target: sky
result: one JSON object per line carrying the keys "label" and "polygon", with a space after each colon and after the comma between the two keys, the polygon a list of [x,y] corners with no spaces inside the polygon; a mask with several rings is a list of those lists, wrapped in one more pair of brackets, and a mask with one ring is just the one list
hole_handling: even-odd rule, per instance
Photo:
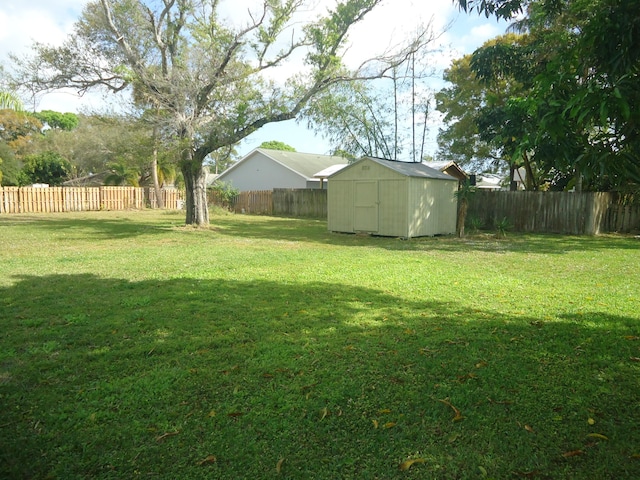
{"label": "sky", "polygon": [[[349,66],[355,67],[361,60],[371,57],[400,42],[420,25],[431,21],[435,32],[441,34],[433,49],[439,51],[430,57],[430,63],[437,72],[429,83],[429,88],[436,91],[443,87],[442,71],[450,65],[451,60],[472,52],[487,40],[504,33],[506,25],[491,18],[460,12],[452,0],[386,0],[365,18],[350,35],[350,45],[345,59]],[[0,5],[0,64],[10,68],[9,52],[19,55],[27,54],[34,41],[59,46],[71,31],[88,0],[1,0]],[[263,141],[274,140],[285,142],[301,152],[324,154],[330,153],[331,145],[319,135],[307,129],[306,125],[292,120],[266,126],[243,141],[238,150],[240,154],[245,154],[258,147]],[[105,101],[102,95],[96,94],[79,97],[72,92],[46,94],[34,105],[28,105],[30,109],[77,113],[101,108]],[[243,21],[246,17],[248,9],[260,2],[253,0],[222,0],[229,21]],[[433,154],[437,147],[435,139],[440,119],[434,114],[430,120],[426,148],[427,153]],[[307,13],[313,15],[323,11],[333,0],[313,0],[313,8]]]}

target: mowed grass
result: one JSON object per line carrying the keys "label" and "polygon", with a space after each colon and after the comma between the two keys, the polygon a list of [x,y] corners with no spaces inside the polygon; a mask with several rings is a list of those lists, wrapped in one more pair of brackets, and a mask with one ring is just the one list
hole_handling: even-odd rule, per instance
{"label": "mowed grass", "polygon": [[640,478],[640,240],[629,236],[573,237],[514,234],[499,240],[489,233],[465,238],[392,239],[328,233],[323,221],[230,215],[213,217],[211,229],[188,229],[179,213],[144,211],[0,217],[0,478],[333,479],[437,479],[528,478],[551,479]]}

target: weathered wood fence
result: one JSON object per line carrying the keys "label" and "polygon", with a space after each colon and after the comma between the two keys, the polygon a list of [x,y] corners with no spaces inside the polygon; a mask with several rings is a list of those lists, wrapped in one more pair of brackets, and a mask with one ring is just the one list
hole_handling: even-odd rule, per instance
{"label": "weathered wood fence", "polygon": [[318,189],[275,189],[266,191],[252,191],[242,192],[234,198],[231,208],[235,213],[261,214],[301,217],[327,218],[327,191]]}
{"label": "weathered wood fence", "polygon": [[[611,232],[627,233],[640,231],[640,205],[623,205],[616,194],[603,192],[572,193],[564,192],[539,192],[477,191],[470,201],[467,218],[477,217],[485,228],[491,229],[504,219],[511,225],[513,231],[527,232],[590,235]],[[276,189],[272,191],[243,192],[234,199],[231,209],[238,213],[261,214],[323,218],[327,218],[327,190],[309,189]]]}
{"label": "weathered wood fence", "polygon": [[[0,214],[17,213],[40,213],[107,210],[141,209],[148,205],[155,208],[155,192],[149,188],[103,186],[101,187],[0,187]],[[182,193],[176,189],[163,189],[165,208],[172,209],[177,209],[181,207]]]}
{"label": "weathered wood fence", "polygon": [[492,228],[505,218],[514,231],[528,232],[596,235],[600,233],[613,232],[628,233],[640,229],[640,206],[623,205],[616,194],[603,192],[572,193],[564,192],[543,192],[477,191],[470,200],[467,218],[477,217],[485,227]]}

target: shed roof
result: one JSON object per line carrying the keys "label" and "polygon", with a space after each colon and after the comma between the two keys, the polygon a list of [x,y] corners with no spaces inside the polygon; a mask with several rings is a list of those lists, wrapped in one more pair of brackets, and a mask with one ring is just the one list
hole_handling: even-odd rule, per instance
{"label": "shed roof", "polygon": [[330,178],[341,172],[359,164],[361,162],[368,160],[375,162],[387,168],[389,168],[405,176],[421,178],[438,179],[452,181],[458,181],[451,176],[441,172],[422,163],[405,162],[392,160],[383,159],[375,157],[363,157],[362,159],[335,173],[328,178]]}

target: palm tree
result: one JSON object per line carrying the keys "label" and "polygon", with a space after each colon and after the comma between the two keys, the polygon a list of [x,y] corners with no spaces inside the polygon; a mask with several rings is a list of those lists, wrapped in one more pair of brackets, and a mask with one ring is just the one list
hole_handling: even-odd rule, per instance
{"label": "palm tree", "polygon": [[468,208],[468,202],[475,192],[475,187],[470,184],[469,180],[466,180],[460,184],[458,190],[453,194],[458,201],[458,210],[456,230],[458,237],[463,237],[465,232],[464,231],[466,216]]}
{"label": "palm tree", "polygon": [[18,96],[12,92],[8,91],[0,91],[0,109],[8,109],[18,111],[23,111],[24,107],[22,102]]}
{"label": "palm tree", "polygon": [[119,186],[128,185],[138,187],[139,185],[139,172],[125,165],[125,163],[121,160],[117,162],[109,165],[111,173],[104,180],[105,185],[114,185]]}

